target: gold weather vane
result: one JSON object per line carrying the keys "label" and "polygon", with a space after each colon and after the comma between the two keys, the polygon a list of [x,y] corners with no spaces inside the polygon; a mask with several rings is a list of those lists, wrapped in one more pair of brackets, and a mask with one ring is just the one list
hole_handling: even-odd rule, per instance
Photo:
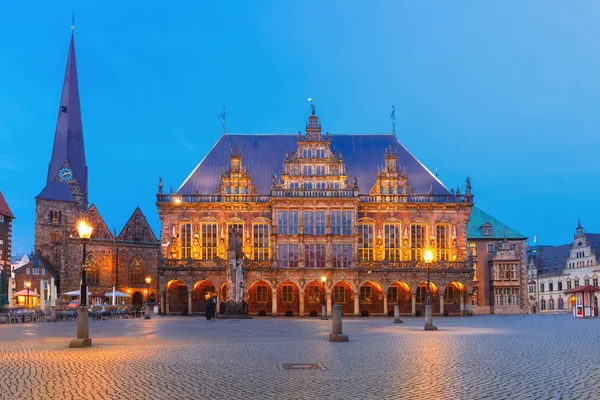
{"label": "gold weather vane", "polygon": [[219,117],[222,121],[222,134],[225,135],[226,133],[226,117],[227,115],[226,108],[224,105],[222,113],[219,114],[218,119]]}

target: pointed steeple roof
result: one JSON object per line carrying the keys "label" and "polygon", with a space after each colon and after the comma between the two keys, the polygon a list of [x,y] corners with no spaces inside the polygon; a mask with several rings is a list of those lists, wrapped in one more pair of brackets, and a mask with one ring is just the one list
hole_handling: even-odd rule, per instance
{"label": "pointed steeple roof", "polygon": [[[46,187],[38,197],[56,200],[66,200],[64,188],[58,190],[56,182],[62,182],[58,176],[60,170],[64,167],[68,167],[72,172],[72,178],[79,186],[85,204],[79,204],[82,209],[87,209],[87,170],[85,155],[78,85],[74,39],[74,35],[72,33],[69,49],[59,109],[51,159],[49,164]],[[60,198],[54,198],[57,193],[61,194]]]}
{"label": "pointed steeple roof", "polygon": [[8,204],[3,195],[1,191],[0,192],[0,215],[2,215],[9,218],[14,218],[14,216],[11,211]]}

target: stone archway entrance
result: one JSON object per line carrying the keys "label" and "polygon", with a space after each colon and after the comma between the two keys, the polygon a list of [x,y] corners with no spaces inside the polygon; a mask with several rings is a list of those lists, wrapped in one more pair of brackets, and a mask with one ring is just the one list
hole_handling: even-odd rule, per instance
{"label": "stone archway entrance", "polygon": [[132,296],[132,306],[134,309],[141,308],[143,305],[143,295],[139,292],[136,291]]}
{"label": "stone archway entrance", "polygon": [[279,285],[277,292],[277,314],[287,316],[299,316],[299,288],[293,283],[289,281],[286,281]]}
{"label": "stone archway entrance", "polygon": [[[425,311],[427,287],[427,282],[421,282],[417,288],[416,293],[416,314],[421,316],[425,316]],[[430,281],[430,296],[433,314],[438,314],[440,310],[439,287],[434,283]]]}
{"label": "stone archway entrance", "polygon": [[204,313],[206,310],[206,303],[211,300],[216,296],[216,292],[215,285],[211,281],[205,280],[196,282],[194,286],[192,293],[192,310],[195,314],[197,312]]}
{"label": "stone archway entrance", "polygon": [[173,280],[168,283],[166,287],[167,296],[168,300],[168,313],[181,313],[188,310],[188,292],[187,285],[183,281],[177,280]]}
{"label": "stone archway entrance", "polygon": [[351,286],[346,282],[342,281],[337,283],[332,287],[331,300],[331,304],[333,305],[340,304],[343,314],[350,316],[354,315],[354,300],[355,296]]}
{"label": "stone archway entrance", "polygon": [[383,292],[379,284],[373,281],[368,281],[361,285],[359,292],[359,312],[361,316],[367,316],[375,314],[381,314],[383,311]]}
{"label": "stone archway entrance", "polygon": [[446,287],[444,293],[444,297],[443,312],[450,314],[461,314],[464,310],[465,298],[466,292],[466,288],[464,284],[460,282],[450,282]]}
{"label": "stone archway entrance", "polygon": [[271,314],[273,301],[272,296],[272,290],[270,285],[265,280],[258,280],[250,284],[248,291],[248,313],[261,316],[265,316]]}
{"label": "stone archway entrance", "polygon": [[326,297],[324,291],[323,285],[316,281],[314,281],[307,284],[304,290],[304,315],[315,317],[320,316],[322,312],[322,305],[326,303]]}
{"label": "stone archway entrance", "polygon": [[399,310],[401,314],[412,314],[412,299],[410,286],[406,282],[398,281],[390,285],[389,289],[387,294],[388,298],[387,304],[388,310],[387,309],[388,316],[393,316],[394,311],[394,307],[396,304],[399,305]]}

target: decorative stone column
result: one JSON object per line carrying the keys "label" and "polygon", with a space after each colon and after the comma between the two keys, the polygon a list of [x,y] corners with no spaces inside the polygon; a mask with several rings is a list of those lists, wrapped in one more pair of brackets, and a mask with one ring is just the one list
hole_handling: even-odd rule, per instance
{"label": "decorative stone column", "polygon": [[463,292],[460,297],[460,312],[462,316],[464,312],[465,311],[464,307],[464,303],[465,293]]}
{"label": "decorative stone column", "polygon": [[411,312],[412,316],[416,316],[416,294],[411,294]]}
{"label": "decorative stone column", "polygon": [[272,291],[272,316],[277,316],[277,291],[276,289]]}
{"label": "decorative stone column", "polygon": [[360,292],[355,292],[354,295],[354,315],[356,316],[360,316]]}
{"label": "decorative stone column", "polygon": [[9,306],[12,307],[13,305],[13,280],[11,276],[10,278],[10,274],[9,272],[8,285],[8,298]]}
{"label": "decorative stone column", "polygon": [[160,304],[160,310],[163,315],[166,313],[166,299],[165,292],[161,291],[159,294]]}
{"label": "decorative stone column", "polygon": [[382,290],[383,296],[383,310],[384,316],[387,316],[388,314],[388,310],[387,312],[388,307],[387,300],[387,296],[385,292],[384,294]]}
{"label": "decorative stone column", "polygon": [[332,314],[332,293],[328,293],[330,292],[326,293],[326,304],[327,316],[331,316]]}
{"label": "decorative stone column", "polygon": [[302,317],[304,316],[305,307],[304,302],[304,294],[305,293],[301,292],[299,294],[299,316]]}
{"label": "decorative stone column", "polygon": [[192,314],[192,293],[188,293],[188,315],[191,316]]}
{"label": "decorative stone column", "polygon": [[444,295],[440,294],[439,296],[440,300],[440,314],[443,315],[444,313]]}
{"label": "decorative stone column", "polygon": [[170,293],[167,292],[166,295],[166,302],[165,300],[166,308],[166,313],[167,315],[170,311]]}

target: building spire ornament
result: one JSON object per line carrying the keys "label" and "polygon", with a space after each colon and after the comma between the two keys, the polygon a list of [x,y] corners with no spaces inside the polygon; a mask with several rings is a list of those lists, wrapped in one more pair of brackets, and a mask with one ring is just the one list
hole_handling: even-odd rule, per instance
{"label": "building spire ornament", "polygon": [[395,131],[395,111],[396,113],[395,105],[392,105],[392,112],[390,117],[392,121],[392,134],[394,137],[396,136]]}
{"label": "building spire ornament", "polygon": [[222,121],[222,135],[226,135],[226,119],[228,112],[227,114],[226,108],[224,105],[222,111],[218,116]]}

